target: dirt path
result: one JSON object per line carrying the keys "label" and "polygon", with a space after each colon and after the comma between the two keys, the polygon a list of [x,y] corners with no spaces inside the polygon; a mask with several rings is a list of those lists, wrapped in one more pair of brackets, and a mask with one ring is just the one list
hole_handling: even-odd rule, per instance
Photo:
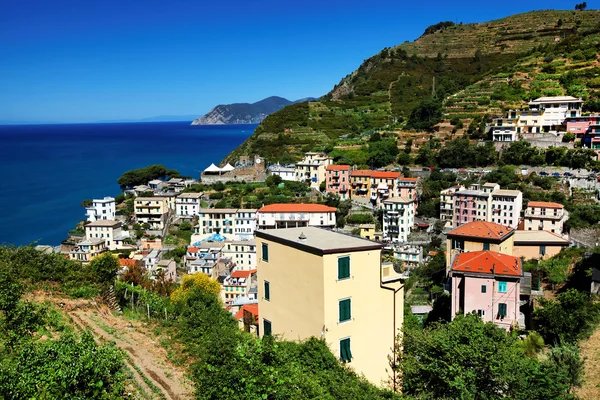
{"label": "dirt path", "polygon": [[127,356],[126,361],[133,377],[141,391],[150,399],[163,398],[170,400],[185,400],[193,398],[193,384],[185,375],[185,370],[172,364],[168,359],[166,350],[147,333],[147,329],[137,322],[114,316],[106,306],[98,306],[95,302],[50,298],[46,297],[61,308],[73,321],[78,328],[91,331],[96,339],[113,342],[125,352]]}
{"label": "dirt path", "polygon": [[600,399],[600,329],[596,329],[592,336],[588,340],[582,341],[580,346],[582,357],[585,357],[584,362],[584,382],[581,388],[576,391],[576,395],[585,400],[593,400]]}

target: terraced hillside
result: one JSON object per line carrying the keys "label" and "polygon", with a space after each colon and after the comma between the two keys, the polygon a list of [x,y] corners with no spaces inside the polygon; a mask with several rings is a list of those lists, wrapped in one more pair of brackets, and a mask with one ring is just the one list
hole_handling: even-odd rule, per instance
{"label": "terraced hillside", "polygon": [[[250,138],[227,157],[226,161],[233,162],[241,155],[259,154],[271,161],[289,162],[297,160],[304,151],[332,149],[341,139],[360,142],[364,134],[376,130],[401,130],[411,126],[411,113],[426,100],[444,104],[446,113],[463,118],[492,113],[502,113],[507,107],[522,104],[531,93],[574,92],[573,84],[557,86],[557,75],[548,78],[546,83],[537,83],[545,74],[558,75],[568,70],[584,68],[583,63],[593,63],[589,53],[598,51],[596,36],[600,28],[600,11],[536,11],[479,24],[456,25],[444,23],[428,27],[425,34],[413,42],[386,49],[364,61],[357,70],[342,79],[329,94],[317,101],[289,106],[265,119]],[[588,90],[589,99],[595,100],[597,92]],[[555,70],[541,68],[548,63],[554,64]],[[555,54],[551,62],[546,61],[551,54]]]}

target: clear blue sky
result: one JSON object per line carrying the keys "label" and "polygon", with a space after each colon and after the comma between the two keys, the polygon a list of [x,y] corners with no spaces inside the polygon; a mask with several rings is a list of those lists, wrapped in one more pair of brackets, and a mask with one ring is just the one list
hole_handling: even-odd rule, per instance
{"label": "clear blue sky", "polygon": [[[0,6],[0,121],[32,121],[85,122],[101,120],[133,119],[162,115],[203,114],[218,103],[253,102],[274,94],[292,99],[326,94],[343,76],[355,70],[363,60],[384,48],[417,38],[427,26],[445,20],[460,22],[481,22],[535,9],[573,9],[576,2],[554,1],[459,1],[439,0],[424,2],[377,0],[308,0],[302,1],[274,0],[173,0],[167,1],[145,0],[75,0],[4,0]],[[588,1],[588,9],[595,5]]]}

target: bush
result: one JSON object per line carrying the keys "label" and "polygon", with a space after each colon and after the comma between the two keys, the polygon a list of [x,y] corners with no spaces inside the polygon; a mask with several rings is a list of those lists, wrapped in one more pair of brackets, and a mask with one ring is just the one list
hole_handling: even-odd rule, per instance
{"label": "bush", "polygon": [[356,213],[358,214],[353,214],[349,215],[346,219],[346,223],[351,224],[367,224],[374,223],[374,219],[372,215],[373,214],[361,213]]}

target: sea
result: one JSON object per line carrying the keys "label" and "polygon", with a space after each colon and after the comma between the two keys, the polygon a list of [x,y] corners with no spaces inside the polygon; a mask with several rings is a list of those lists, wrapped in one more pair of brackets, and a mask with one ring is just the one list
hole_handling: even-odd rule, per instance
{"label": "sea", "polygon": [[121,191],[116,181],[125,171],[160,163],[171,169],[176,169],[183,175],[198,179],[202,170],[212,163],[218,164],[222,159],[251,135],[257,125],[192,126],[186,121],[179,122],[77,124],[33,125],[12,125],[0,126],[0,167],[3,172],[0,181],[0,244],[25,245],[35,243],[39,244],[58,245],[67,238],[68,231],[75,228],[78,222],[85,219],[85,209],[79,205],[83,200],[118,195]]}

